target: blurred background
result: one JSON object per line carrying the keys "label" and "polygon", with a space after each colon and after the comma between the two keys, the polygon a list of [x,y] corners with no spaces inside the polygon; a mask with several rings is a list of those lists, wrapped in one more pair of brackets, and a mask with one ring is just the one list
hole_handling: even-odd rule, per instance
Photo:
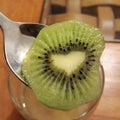
{"label": "blurred background", "polygon": [[106,41],[113,41],[113,39],[119,42],[120,36],[120,1],[116,0],[106,0],[108,1],[100,0],[75,0],[73,3],[73,0],[53,0],[49,1],[49,0],[45,2],[44,7],[41,18],[41,22],[49,24],[66,20],[70,19],[74,19],[86,22],[87,23],[100,28],[104,35]]}

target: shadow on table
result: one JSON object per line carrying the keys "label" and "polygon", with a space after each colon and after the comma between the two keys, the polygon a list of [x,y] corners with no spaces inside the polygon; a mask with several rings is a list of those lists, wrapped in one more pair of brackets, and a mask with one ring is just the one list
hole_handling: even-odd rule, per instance
{"label": "shadow on table", "polygon": [[25,120],[19,112],[18,112],[15,108],[7,119],[8,120]]}

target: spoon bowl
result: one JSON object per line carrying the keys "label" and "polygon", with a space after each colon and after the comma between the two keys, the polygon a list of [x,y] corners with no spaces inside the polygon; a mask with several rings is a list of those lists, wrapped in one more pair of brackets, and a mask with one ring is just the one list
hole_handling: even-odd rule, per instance
{"label": "spoon bowl", "polygon": [[34,40],[42,28],[43,28],[47,25],[34,23],[29,23],[15,22],[9,19],[3,14],[0,11],[0,25],[3,31],[4,35],[4,47],[5,57],[8,64],[8,65],[13,73],[26,85],[29,86],[29,85],[20,74],[21,68],[21,64],[26,53],[32,44]]}

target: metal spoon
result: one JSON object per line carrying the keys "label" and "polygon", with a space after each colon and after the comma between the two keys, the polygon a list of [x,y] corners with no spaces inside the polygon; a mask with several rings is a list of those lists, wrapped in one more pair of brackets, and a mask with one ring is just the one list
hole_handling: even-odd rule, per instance
{"label": "metal spoon", "polygon": [[21,64],[24,57],[26,53],[32,44],[35,38],[38,34],[40,30],[44,27],[46,26],[43,24],[29,23],[15,22],[9,19],[3,14],[0,11],[0,25],[2,28],[4,35],[4,48],[6,60],[7,61],[8,65],[12,71],[25,85],[29,86],[29,84],[20,76]]}

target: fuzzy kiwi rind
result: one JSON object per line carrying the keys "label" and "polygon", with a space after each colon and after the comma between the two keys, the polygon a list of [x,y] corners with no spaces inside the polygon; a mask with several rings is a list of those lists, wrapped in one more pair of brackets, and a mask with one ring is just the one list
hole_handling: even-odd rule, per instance
{"label": "fuzzy kiwi rind", "polygon": [[[33,90],[36,96],[41,102],[49,107],[62,110],[69,110],[78,106],[82,104],[86,103],[99,97],[101,93],[101,86],[102,86],[100,74],[99,69],[100,61],[100,57],[104,48],[104,40],[100,30],[82,22],[72,20],[70,21],[66,21],[61,23],[57,23],[46,27],[42,29],[32,46],[26,55],[25,59],[23,60],[22,67],[22,72]],[[85,52],[86,56],[85,60],[80,67],[71,73],[73,74],[68,75],[63,71],[55,68],[51,66],[51,61],[50,56],[53,54],[68,54],[72,51],[81,51]]]}

